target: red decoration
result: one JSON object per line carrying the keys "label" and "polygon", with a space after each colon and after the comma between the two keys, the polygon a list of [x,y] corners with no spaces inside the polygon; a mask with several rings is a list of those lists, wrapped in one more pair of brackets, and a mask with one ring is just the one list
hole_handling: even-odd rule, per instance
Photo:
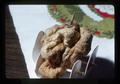
{"label": "red decoration", "polygon": [[98,9],[94,7],[96,6],[94,4],[93,6],[97,13],[101,15],[102,17],[107,18],[107,17],[114,18],[114,15],[111,15],[107,13],[102,12]]}
{"label": "red decoration", "polygon": [[95,33],[96,35],[100,35],[102,33],[100,31],[96,31]]}
{"label": "red decoration", "polygon": [[65,19],[64,18],[60,18],[59,21],[61,22],[65,22]]}

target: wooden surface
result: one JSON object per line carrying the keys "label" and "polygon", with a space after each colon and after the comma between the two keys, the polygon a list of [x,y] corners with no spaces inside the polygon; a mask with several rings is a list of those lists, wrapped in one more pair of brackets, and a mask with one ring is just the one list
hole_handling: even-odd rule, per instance
{"label": "wooden surface", "polygon": [[6,64],[5,69],[6,69],[5,72],[6,78],[28,78],[28,74],[24,58],[20,45],[18,36],[15,30],[15,29],[12,18],[10,14],[8,6],[6,6],[5,15],[6,13],[5,18],[5,60],[6,58],[5,62],[5,66]]}

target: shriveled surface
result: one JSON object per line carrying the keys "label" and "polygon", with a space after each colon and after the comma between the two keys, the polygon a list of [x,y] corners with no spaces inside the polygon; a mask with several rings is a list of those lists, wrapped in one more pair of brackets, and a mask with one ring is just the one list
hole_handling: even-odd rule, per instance
{"label": "shriveled surface", "polygon": [[[91,48],[92,37],[93,37],[90,31],[84,28],[80,28],[80,31],[78,31],[74,30],[74,26],[71,28],[57,29],[60,27],[56,28],[58,26],[54,26],[46,33],[45,33],[41,39],[42,46],[40,50],[41,54],[41,55],[38,60],[36,69],[36,73],[46,77],[49,78],[56,78],[64,74],[66,69],[71,67],[75,61],[76,59],[81,58],[84,56],[86,56],[89,52]],[[71,43],[73,43],[72,46],[71,45],[70,47]],[[63,36],[62,38],[61,35]],[[61,31],[63,30],[63,32]],[[61,32],[59,32],[60,30]],[[62,34],[61,33],[62,32]]]}

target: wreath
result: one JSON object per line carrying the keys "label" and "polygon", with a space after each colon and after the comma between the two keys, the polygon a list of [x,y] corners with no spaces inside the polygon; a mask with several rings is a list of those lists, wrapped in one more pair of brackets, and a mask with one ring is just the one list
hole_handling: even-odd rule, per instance
{"label": "wreath", "polygon": [[103,37],[108,38],[110,39],[114,37],[114,15],[109,15],[111,14],[105,13],[100,11],[99,8],[96,8],[95,5],[87,5],[92,12],[93,12],[100,17],[101,17],[104,19],[100,21],[96,21],[86,14],[85,13],[80,7],[79,5],[48,5],[48,10],[51,16],[57,21],[63,24],[64,23],[70,21],[73,14],[75,13],[75,19],[79,24],[88,28],[92,31],[95,36],[99,37]]}

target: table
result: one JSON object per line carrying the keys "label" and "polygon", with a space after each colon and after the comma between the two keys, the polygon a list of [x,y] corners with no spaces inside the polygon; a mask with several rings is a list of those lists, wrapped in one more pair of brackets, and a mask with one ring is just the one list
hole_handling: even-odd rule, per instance
{"label": "table", "polygon": [[15,28],[13,24],[12,18],[10,14],[8,6],[6,6],[6,9],[5,13],[6,11],[5,15],[6,13],[5,22],[5,70],[6,68],[5,72],[6,78],[27,78],[29,77],[28,74],[24,58],[23,53],[22,53],[20,45],[18,36],[15,30]]}

